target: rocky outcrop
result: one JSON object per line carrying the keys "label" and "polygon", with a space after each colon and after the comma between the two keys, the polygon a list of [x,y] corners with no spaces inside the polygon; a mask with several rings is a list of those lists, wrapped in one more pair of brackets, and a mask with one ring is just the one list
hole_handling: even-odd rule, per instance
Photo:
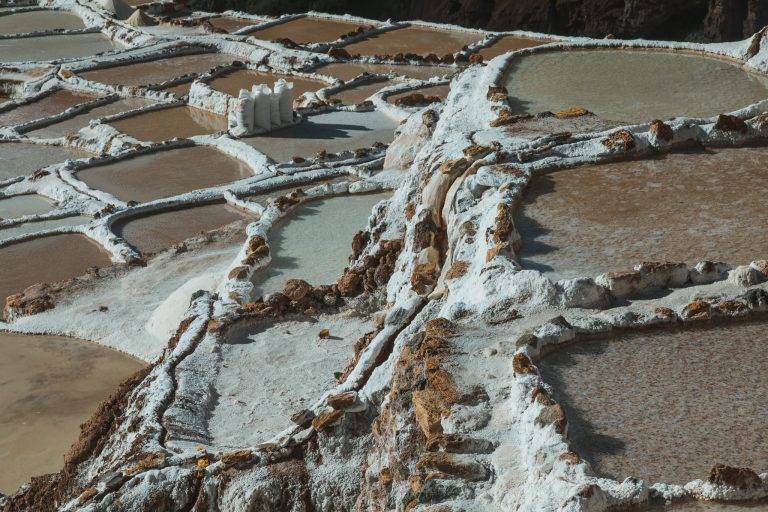
{"label": "rocky outcrop", "polygon": [[389,2],[357,2],[349,0],[198,0],[192,4],[207,10],[220,10],[233,9],[272,14],[313,10],[336,13],[347,13],[374,18],[399,20],[420,19],[494,30],[524,29],[566,35],[581,35],[593,37],[603,37],[609,34],[622,38],[646,38],[680,40],[730,41],[743,39],[755,33],[768,23],[768,4],[760,0],[681,0],[674,2],[659,0],[447,0],[397,0]]}

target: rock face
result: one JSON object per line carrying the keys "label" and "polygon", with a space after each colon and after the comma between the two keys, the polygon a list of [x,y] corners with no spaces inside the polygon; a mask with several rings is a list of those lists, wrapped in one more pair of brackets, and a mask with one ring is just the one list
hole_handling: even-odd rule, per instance
{"label": "rock face", "polygon": [[611,34],[621,38],[633,38],[637,37],[674,40],[731,41],[748,37],[768,23],[768,5],[760,0],[682,0],[671,2],[660,0],[407,0],[359,2],[350,0],[198,0],[193,4],[202,9],[219,11],[234,9],[272,14],[312,10],[335,13],[348,13],[368,17],[398,20],[419,19],[496,30],[524,29],[566,35],[601,37]]}

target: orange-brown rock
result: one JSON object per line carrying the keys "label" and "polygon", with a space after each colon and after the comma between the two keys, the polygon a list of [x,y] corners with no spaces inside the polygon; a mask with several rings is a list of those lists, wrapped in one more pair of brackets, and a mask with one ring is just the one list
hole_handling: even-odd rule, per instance
{"label": "orange-brown rock", "polygon": [[453,175],[457,175],[464,172],[471,164],[473,160],[466,158],[458,158],[460,159],[449,160],[443,163],[439,166],[438,171],[442,174]]}
{"label": "orange-brown rock", "polygon": [[708,302],[701,300],[697,300],[687,305],[683,310],[683,316],[686,318],[699,318],[708,316],[710,312],[711,306]]}
{"label": "orange-brown rock", "polygon": [[487,468],[482,464],[472,459],[443,452],[431,452],[422,455],[415,467],[420,470],[433,470],[455,478],[473,481],[479,481],[488,479],[490,474]]}
{"label": "orange-brown rock", "polygon": [[620,130],[611,134],[600,142],[609,149],[616,148],[626,151],[633,149],[636,145],[635,136],[628,130]]}
{"label": "orange-brown rock", "polygon": [[12,295],[6,298],[4,315],[7,318],[11,312],[15,314],[28,316],[35,315],[54,308],[55,307],[51,297],[47,292],[47,287],[43,286],[33,286],[21,293]]}
{"label": "orange-brown rock", "polygon": [[379,473],[378,479],[380,486],[384,487],[388,487],[392,483],[393,479],[392,471],[388,468],[383,468]]}
{"label": "orange-brown rock", "polygon": [[83,491],[78,498],[78,503],[82,505],[83,504],[98,493],[97,489],[95,487],[91,487]]}
{"label": "orange-brown rock", "polygon": [[147,455],[141,459],[133,466],[124,471],[128,475],[153,469],[157,469],[164,466],[166,458],[166,454],[163,452],[155,452]]}
{"label": "orange-brown rock", "polygon": [[352,406],[356,403],[357,397],[357,392],[353,391],[348,391],[346,392],[340,393],[332,396],[327,399],[326,403],[334,409],[339,410],[343,410]]}
{"label": "orange-brown rock", "polygon": [[482,55],[478,53],[472,53],[469,57],[469,62],[472,64],[482,64],[484,60],[484,59]]}
{"label": "orange-brown rock", "polygon": [[348,51],[342,48],[332,48],[328,50],[327,54],[331,57],[338,59],[346,60],[352,58]]}
{"label": "orange-brown rock", "polygon": [[515,114],[511,111],[506,109],[502,109],[495,120],[491,121],[490,126],[493,127],[497,127],[504,126],[516,123],[524,120],[531,119],[533,116],[529,114]]}
{"label": "orange-brown rock", "polygon": [[428,96],[418,92],[414,92],[407,95],[397,98],[394,103],[396,106],[403,107],[412,107],[442,102],[442,99],[436,96]]}
{"label": "orange-brown rock", "polygon": [[463,152],[465,156],[475,159],[482,158],[487,155],[491,153],[493,149],[486,146],[481,145],[477,144],[473,144],[463,149]]}
{"label": "orange-brown rock", "polygon": [[289,279],[284,286],[282,293],[288,297],[292,301],[298,302],[305,298],[313,289],[311,285],[305,281],[300,279]]}
{"label": "orange-brown rock", "polygon": [[348,272],[340,278],[337,284],[339,292],[343,297],[352,297],[358,295],[361,290],[361,277],[358,273]]}
{"label": "orange-brown rock", "polygon": [[655,120],[651,122],[649,130],[651,134],[655,136],[655,137],[664,141],[669,142],[674,138],[674,132],[672,128],[661,120]]}
{"label": "orange-brown rock", "polygon": [[570,464],[577,464],[580,462],[580,458],[578,454],[569,450],[568,452],[564,452],[560,454],[559,459],[564,461]]}
{"label": "orange-brown rock", "polygon": [[416,265],[412,274],[411,281],[412,289],[420,294],[424,294],[437,284],[437,267],[435,263],[427,263],[425,264]]}
{"label": "orange-brown rock", "polygon": [[714,126],[715,130],[745,133],[749,130],[747,124],[741,119],[735,116],[724,114],[720,114]]}
{"label": "orange-brown rock", "polygon": [[452,263],[452,264],[446,275],[446,279],[449,280],[458,278],[464,276],[468,270],[470,266],[470,262],[457,260]]}
{"label": "orange-brown rock", "polygon": [[514,355],[512,364],[514,373],[522,375],[529,374],[534,374],[538,372],[535,366],[528,357],[527,355],[521,352],[519,352]]}
{"label": "orange-brown rock", "polygon": [[262,237],[257,235],[250,238],[248,242],[248,254],[257,257],[261,257],[265,256],[269,254],[269,248],[266,243],[266,240]]}
{"label": "orange-brown rock", "polygon": [[320,431],[327,429],[340,420],[343,415],[343,411],[333,410],[335,411],[321,413],[312,420],[312,426],[315,430]]}
{"label": "orange-brown rock", "polygon": [[509,242],[504,242],[489,249],[486,254],[486,263],[491,261],[498,256],[509,250],[511,246]]}
{"label": "orange-brown rock", "polygon": [[560,434],[564,434],[567,426],[567,421],[563,407],[559,404],[555,404],[544,407],[537,417],[535,423],[541,427],[545,427],[552,424],[555,428],[555,431]]}
{"label": "orange-brown rock", "polygon": [[426,437],[442,432],[441,421],[443,413],[445,410],[443,405],[433,391],[429,390],[417,390],[412,393],[412,401],[417,423]]}
{"label": "orange-brown rock", "polygon": [[745,490],[758,487],[762,484],[760,478],[754,470],[747,468],[738,468],[720,464],[716,464],[710,471],[707,476],[707,481],[713,484],[733,487],[741,490]]}
{"label": "orange-brown rock", "polygon": [[514,232],[513,215],[512,209],[507,203],[501,203],[497,205],[497,213],[495,219],[495,225],[492,242],[499,244],[503,242],[507,242],[510,236]]}
{"label": "orange-brown rock", "polygon": [[654,308],[654,313],[658,315],[670,318],[676,316],[674,311],[670,308],[664,307],[656,307],[658,308]]}
{"label": "orange-brown rock", "polygon": [[253,454],[251,450],[245,449],[247,450],[239,450],[227,453],[221,456],[221,462],[226,466],[236,466],[246,464],[253,460]]}
{"label": "orange-brown rock", "polygon": [[238,280],[247,279],[249,271],[249,266],[239,266],[232,269],[227,277],[231,280]]}
{"label": "orange-brown rock", "polygon": [[330,333],[329,329],[323,329],[319,331],[318,336],[321,339],[329,339],[330,337]]}
{"label": "orange-brown rock", "polygon": [[724,300],[716,304],[715,308],[722,313],[733,314],[739,313],[748,310],[747,306],[742,302],[734,300]]}
{"label": "orange-brown rock", "polygon": [[562,119],[592,115],[592,113],[586,109],[582,107],[573,107],[567,109],[556,112],[554,116],[559,119]]}

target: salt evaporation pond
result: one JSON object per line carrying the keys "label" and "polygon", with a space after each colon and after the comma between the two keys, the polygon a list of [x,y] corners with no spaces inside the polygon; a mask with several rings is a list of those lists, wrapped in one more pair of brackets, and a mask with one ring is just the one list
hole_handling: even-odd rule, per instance
{"label": "salt evaporation pond", "polygon": [[10,494],[32,477],[55,472],[62,468],[64,455],[80,434],[80,425],[88,420],[100,402],[108,397],[118,384],[143,367],[142,363],[126,355],[86,341],[54,336],[34,336],[0,332],[0,372],[4,391],[0,395],[0,458],[6,462],[0,475],[0,492]]}
{"label": "salt evaporation pond", "polygon": [[59,29],[81,29],[85,27],[83,21],[76,15],[67,12],[48,10],[39,10],[37,11],[16,13],[8,15],[0,16],[0,34],[18,34],[45,31],[49,31]]}
{"label": "salt evaporation pond", "polygon": [[256,25],[262,22],[262,21],[254,19],[249,19],[224,16],[210,19],[208,20],[215,28],[223,30],[229,33],[235,32],[249,26]]}
{"label": "salt evaporation pond", "polygon": [[370,56],[381,55],[395,55],[399,53],[410,53],[422,55],[435,54],[439,56],[460,51],[466,46],[481,41],[485,36],[481,33],[465,31],[436,29],[425,27],[410,26],[380,33],[343,47],[352,55],[358,54]]}
{"label": "salt evaporation pond", "polygon": [[254,85],[261,84],[265,84],[272,88],[275,82],[282,78],[293,83],[293,92],[294,98],[297,98],[306,92],[314,92],[329,85],[323,81],[276,74],[246,69],[237,69],[226,73],[212,80],[208,85],[215,90],[237,97],[241,89],[251,90]]}
{"label": "salt evaporation pond", "polygon": [[62,89],[47,95],[38,100],[14,108],[4,112],[0,113],[0,124],[6,126],[15,126],[61,113],[69,108],[82,103],[95,100],[97,96]]}
{"label": "salt evaporation pond", "polygon": [[0,247],[0,268],[15,270],[11,272],[5,272],[0,284],[0,303],[4,303],[6,297],[23,291],[28,287],[37,283],[52,283],[69,279],[85,274],[88,268],[92,266],[104,267],[111,264],[109,254],[91,239],[79,234],[60,234],[30,240]]}
{"label": "salt evaporation pond", "polygon": [[161,198],[174,196],[194,190],[216,186],[253,176],[251,169],[243,162],[211,147],[200,146],[156,152],[78,171],[77,176],[92,188],[109,193],[124,201],[146,202]]}
{"label": "salt evaporation pond", "polygon": [[49,211],[53,208],[51,201],[37,194],[25,194],[23,195],[13,196],[5,198],[0,195],[0,219],[7,219],[31,215],[36,215],[45,213]]}
{"label": "salt evaporation pond", "polygon": [[262,29],[248,34],[256,38],[268,41],[287,38],[298,44],[329,42],[335,41],[343,35],[356,30],[360,24],[308,16]]}
{"label": "salt evaporation pond", "polygon": [[496,41],[490,46],[483,49],[478,52],[485,60],[489,60],[498,56],[509,52],[527,48],[534,47],[551,42],[550,40],[543,40],[512,36],[504,36]]}
{"label": "salt evaporation pond", "polygon": [[103,68],[79,73],[82,78],[110,85],[137,86],[159,84],[168,80],[188,74],[195,74],[202,73],[221,65],[230,64],[238,58],[228,54],[216,53],[197,54],[167,57],[162,59]]}
{"label": "salt evaporation pond", "polygon": [[109,122],[109,124],[121,132],[142,141],[151,142],[157,142],[179,138],[188,138],[194,136],[226,131],[228,127],[227,120],[224,116],[186,105],[177,106],[144,112],[118,120]]}
{"label": "salt evaporation pond", "polygon": [[7,227],[0,227],[0,240],[4,240],[28,234],[38,233],[64,227],[69,227],[80,226],[91,223],[93,219],[87,216],[74,215],[61,218],[23,223]]}
{"label": "salt evaporation pond", "polygon": [[569,437],[573,450],[590,462],[596,473],[623,481],[628,475],[654,483],[683,484],[705,476],[716,463],[751,468],[760,473],[768,471],[768,413],[764,406],[768,398],[764,376],[768,370],[768,359],[766,325],[762,323],[740,323],[700,329],[676,330],[654,330],[619,335],[611,339],[594,339],[575,342],[546,356],[539,365],[544,380],[553,387],[556,399],[563,404],[569,423]]}
{"label": "salt evaporation pond", "polygon": [[39,128],[26,133],[27,136],[42,138],[55,138],[75,134],[81,129],[89,125],[90,120],[97,119],[133,110],[155,104],[155,101],[142,98],[124,98],[91,109],[68,119]]}
{"label": "salt evaporation pond", "polygon": [[113,50],[117,47],[106,37],[100,33],[87,33],[83,34],[53,35],[35,37],[4,39],[0,40],[0,62],[7,62],[48,61],[54,60],[82,58]]}
{"label": "salt evaporation pond", "polygon": [[387,75],[394,73],[398,76],[404,76],[415,79],[424,80],[428,80],[434,77],[442,77],[456,72],[456,68],[437,66],[403,65],[391,64],[383,64],[348,62],[343,63],[335,63],[324,65],[314,70],[318,74],[330,76],[337,78],[344,81],[348,81],[365,73]]}
{"label": "salt evaporation pond", "polygon": [[378,142],[389,144],[394,138],[394,134],[397,124],[384,114],[376,111],[359,113],[341,112],[333,112],[308,117],[298,125],[272,131],[267,134],[241,139],[246,143],[260,151],[276,162],[289,162],[294,156],[313,157],[319,152],[324,150],[330,153],[369,147]]}
{"label": "salt evaporation pond", "polygon": [[[628,270],[642,261],[665,261],[695,263],[699,261],[723,261],[737,265],[763,258],[768,254],[768,236],[760,223],[744,220],[761,218],[764,207],[763,191],[768,187],[768,150],[756,148],[740,148],[696,153],[678,153],[641,161],[630,161],[562,170],[534,178],[517,213],[515,222],[524,242],[520,257],[522,267],[542,271],[556,279],[595,276],[605,272]],[[596,209],[594,199],[599,197],[600,207]]]}
{"label": "salt evaporation pond", "polygon": [[84,151],[64,147],[35,144],[13,143],[0,143],[0,181],[21,176],[31,175],[40,168],[71,159],[85,158],[93,155]]}
{"label": "salt evaporation pond", "polygon": [[[218,203],[163,211],[118,221],[112,227],[113,231],[145,255],[161,251],[202,233],[216,230],[225,226],[248,218],[248,214],[240,209],[227,205]],[[243,240],[246,233],[243,229]]]}
{"label": "salt evaporation pond", "polygon": [[373,207],[379,202],[390,198],[389,192],[380,194],[348,195],[306,203],[290,214],[284,224],[275,226],[268,236],[272,259],[268,267],[253,275],[254,286],[253,297],[282,290],[288,279],[302,279],[314,285],[331,284],[340,277],[351,253],[351,243],[355,234],[365,228]]}
{"label": "salt evaporation pond", "polygon": [[520,113],[554,112],[576,106],[583,107],[608,120],[628,122],[648,122],[655,119],[669,119],[677,116],[708,117],[733,111],[768,97],[768,77],[744,71],[737,64],[709,57],[660,51],[585,50],[535,53],[516,60],[507,75],[506,85],[513,108]]}
{"label": "salt evaporation pond", "polygon": [[388,81],[378,81],[380,82],[367,83],[348,89],[341,90],[331,95],[331,98],[339,99],[342,103],[352,105],[361,103],[367,100],[383,88],[394,84],[396,82]]}

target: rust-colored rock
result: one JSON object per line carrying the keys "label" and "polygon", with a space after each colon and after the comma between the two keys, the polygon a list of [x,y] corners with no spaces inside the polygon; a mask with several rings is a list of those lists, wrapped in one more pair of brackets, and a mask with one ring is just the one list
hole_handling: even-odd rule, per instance
{"label": "rust-colored rock", "polygon": [[635,136],[628,130],[620,130],[611,134],[605,139],[604,138],[601,142],[604,146],[610,149],[617,148],[627,152],[636,146]]}
{"label": "rust-colored rock", "polygon": [[653,120],[650,125],[649,132],[657,138],[662,140],[668,142],[672,141],[674,137],[674,132],[672,128],[661,120]]}
{"label": "rust-colored rock", "polygon": [[471,165],[472,161],[467,158],[459,158],[461,159],[449,160],[445,162],[439,166],[438,171],[442,174],[450,175],[454,176],[463,173]]}
{"label": "rust-colored rock", "polygon": [[305,298],[313,289],[311,285],[305,281],[300,279],[289,279],[283,289],[282,293],[292,301],[298,302]]}
{"label": "rust-colored rock", "polygon": [[428,263],[415,266],[411,279],[412,289],[422,295],[436,285],[437,279],[437,267],[435,263]]}
{"label": "rust-colored rock", "polygon": [[249,270],[249,266],[239,266],[232,269],[228,275],[228,279],[233,280],[242,280],[248,277]]}
{"label": "rust-colored rock", "polygon": [[361,291],[361,286],[362,282],[359,274],[352,272],[348,272],[340,278],[337,284],[339,292],[343,297],[352,297],[358,295]]}
{"label": "rust-colored rock", "polygon": [[514,373],[522,375],[529,374],[534,374],[538,372],[535,366],[528,357],[527,355],[521,352],[519,352],[514,355],[512,364]]}
{"label": "rust-colored rock", "polygon": [[401,107],[413,107],[442,102],[442,99],[436,96],[428,96],[418,92],[414,92],[407,95],[397,98],[394,102],[395,105]]}
{"label": "rust-colored rock", "polygon": [[469,57],[469,62],[472,64],[481,64],[485,61],[482,55],[478,53],[472,53]]}
{"label": "rust-colored rock", "polygon": [[357,392],[353,391],[348,391],[346,392],[340,393],[332,396],[327,399],[326,403],[334,409],[339,410],[343,410],[352,406],[356,403],[357,399]]}
{"label": "rust-colored rock", "polygon": [[291,421],[296,424],[304,428],[308,428],[311,424],[315,417],[315,413],[308,409],[304,409],[294,413],[291,417]]}
{"label": "rust-colored rock", "polygon": [[351,58],[351,56],[348,51],[342,48],[334,48],[329,49],[327,53],[330,57],[343,60],[347,60]]}
{"label": "rust-colored rock", "polygon": [[315,430],[320,431],[327,429],[340,420],[343,415],[343,411],[333,410],[335,411],[321,413],[312,420],[312,426]]}
{"label": "rust-colored rock", "polygon": [[393,479],[392,471],[388,468],[383,468],[379,473],[378,479],[381,487],[388,487],[392,483]]}
{"label": "rust-colored rock", "polygon": [[497,245],[489,249],[486,254],[486,262],[490,262],[492,260],[510,249],[511,245],[507,241]]}
{"label": "rust-colored rock", "polygon": [[515,229],[513,222],[513,212],[511,207],[505,203],[501,203],[497,205],[497,213],[495,219],[495,226],[492,240],[494,243],[499,244],[507,241]]}
{"label": "rust-colored rock", "polygon": [[535,423],[541,427],[545,427],[552,424],[555,428],[555,431],[560,434],[564,434],[567,426],[567,421],[563,407],[559,404],[554,404],[544,408],[536,418]]}
{"label": "rust-colored rock", "polygon": [[449,280],[458,278],[464,276],[467,272],[470,266],[470,262],[457,260],[452,263],[452,264],[446,275],[446,279]]}
{"label": "rust-colored rock", "polygon": [[473,481],[480,481],[488,479],[490,474],[487,468],[482,464],[474,460],[461,457],[453,454],[441,452],[433,452],[422,455],[415,467],[420,470],[433,470],[458,479]]}
{"label": "rust-colored rock", "polygon": [[563,119],[583,116],[592,115],[592,113],[586,109],[582,107],[574,107],[556,112],[554,116],[559,119]]}
{"label": "rust-colored rock", "polygon": [[580,458],[578,454],[569,450],[568,452],[564,452],[560,454],[559,459],[566,462],[570,464],[577,464],[580,462]]}
{"label": "rust-colored rock", "polygon": [[724,300],[715,305],[715,307],[719,312],[729,314],[737,314],[745,311],[749,308],[742,302],[735,300]]}
{"label": "rust-colored rock", "polygon": [[495,128],[496,127],[504,126],[516,123],[524,120],[531,119],[533,116],[529,114],[513,114],[510,110],[504,109],[499,112],[499,114],[495,120],[491,121],[490,126]]}
{"label": "rust-colored rock", "polygon": [[748,127],[746,123],[741,119],[735,116],[724,114],[720,114],[714,126],[715,130],[734,132],[747,133]]}
{"label": "rust-colored rock", "polygon": [[658,308],[654,308],[654,313],[661,316],[669,318],[675,317],[676,316],[674,311],[670,308],[664,307],[656,307]]}
{"label": "rust-colored rock", "polygon": [[253,459],[253,454],[251,450],[245,449],[247,450],[239,450],[227,453],[223,455],[220,460],[226,467],[232,466],[236,466],[245,464],[250,463]]}
{"label": "rust-colored rock", "polygon": [[330,333],[329,329],[323,329],[319,331],[318,336],[321,339],[329,339],[330,337]]}
{"label": "rust-colored rock", "polygon": [[413,392],[412,399],[414,411],[418,425],[427,437],[434,434],[442,433],[441,419],[444,411],[444,408],[438,397],[430,390],[418,390]]}
{"label": "rust-colored rock", "polygon": [[701,300],[697,300],[687,305],[683,310],[683,316],[686,318],[700,318],[704,317],[709,316],[710,312],[711,306],[708,302]]}
{"label": "rust-colored rock", "polygon": [[707,476],[707,481],[716,485],[723,485],[733,487],[742,490],[759,487],[762,484],[760,478],[754,470],[747,468],[738,468],[720,464],[716,464],[710,471]]}

